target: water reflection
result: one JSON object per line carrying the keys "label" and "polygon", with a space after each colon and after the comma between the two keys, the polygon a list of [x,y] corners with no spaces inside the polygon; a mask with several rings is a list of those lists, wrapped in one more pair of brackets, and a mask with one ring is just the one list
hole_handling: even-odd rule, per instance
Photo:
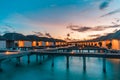
{"label": "water reflection", "polygon": [[8,51],[6,51],[5,54],[7,54],[7,55],[11,53]]}
{"label": "water reflection", "polygon": [[[51,67],[52,60],[51,59],[47,60],[41,64],[37,63],[36,62],[36,56],[34,55],[30,57],[31,62],[28,66],[27,61],[27,56],[24,56],[21,60],[21,66],[15,66],[17,61],[15,60],[17,59],[13,59],[9,62],[4,62],[2,65],[4,71],[2,72],[0,72],[0,80],[119,80],[120,78],[119,76],[120,72],[120,60],[118,59],[107,59],[106,61],[106,65],[107,73],[105,74],[103,73],[102,68],[102,58],[86,58],[86,73],[83,69],[83,58],[81,57],[70,57],[69,60],[69,69],[66,68],[66,57],[55,57],[54,62],[54,67]],[[40,58],[39,59],[40,61]]]}
{"label": "water reflection", "polygon": [[18,54],[19,52],[20,51],[16,52],[11,52],[7,51],[2,54],[4,54],[8,55],[13,54]]}

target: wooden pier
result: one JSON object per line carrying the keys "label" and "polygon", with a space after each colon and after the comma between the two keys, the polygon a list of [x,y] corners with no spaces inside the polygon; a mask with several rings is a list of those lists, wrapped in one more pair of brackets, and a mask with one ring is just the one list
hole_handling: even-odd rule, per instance
{"label": "wooden pier", "polygon": [[53,68],[54,64],[54,57],[57,56],[65,56],[66,58],[66,67],[69,68],[69,57],[82,57],[83,59],[83,70],[86,71],[86,57],[100,58],[104,59],[103,60],[103,64],[101,64],[103,67],[103,72],[106,72],[106,60],[107,58],[112,59],[120,59],[120,54],[118,53],[79,53],[65,52],[31,52],[31,54],[35,54],[43,56],[48,55],[48,56],[52,56],[52,64],[51,64]]}
{"label": "wooden pier", "polygon": [[9,52],[6,52],[6,54],[0,54],[0,71],[2,71],[2,65],[1,65],[4,60],[9,60],[15,58],[17,59],[17,64],[20,64],[20,58],[24,56],[29,56],[30,52],[29,51],[25,51],[23,52],[17,52],[13,54],[9,54]]}
{"label": "wooden pier", "polygon": [[[101,58],[103,59],[103,64],[101,64],[103,67],[103,72],[106,72],[106,60],[107,58],[111,59],[115,58],[120,59],[120,53],[88,53],[74,52],[59,52],[45,51],[26,51],[24,52],[19,52],[16,54],[7,54],[9,55],[6,54],[0,55],[0,69],[2,72],[2,65],[1,67],[2,61],[3,61],[7,59],[17,58],[16,59],[18,60],[18,64],[20,64],[20,58],[24,56],[27,56],[28,58],[28,64],[30,64],[30,56],[32,55],[36,55],[36,62],[38,63],[39,61],[41,64],[44,59],[44,56],[48,56],[49,57],[50,55],[51,58],[51,62],[52,60],[51,65],[53,68],[54,66],[54,61],[55,63],[54,58],[58,56],[62,56],[66,57],[66,67],[68,70],[70,66],[69,65],[69,58],[72,57],[82,57],[83,61],[83,70],[86,71],[86,57]],[[38,58],[40,57],[40,62],[39,59]]]}

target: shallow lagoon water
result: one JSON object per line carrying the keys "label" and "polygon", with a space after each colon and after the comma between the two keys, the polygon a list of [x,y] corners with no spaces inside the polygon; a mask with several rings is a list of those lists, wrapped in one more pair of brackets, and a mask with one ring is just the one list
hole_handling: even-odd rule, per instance
{"label": "shallow lagoon water", "polygon": [[120,75],[119,77],[120,71],[120,60],[118,59],[107,59],[106,64],[106,68],[107,72],[105,73],[103,73],[102,68],[102,58],[86,58],[86,66],[87,64],[86,72],[83,71],[83,62],[82,57],[70,57],[69,65],[69,69],[66,68],[66,58],[64,57],[55,57],[54,61],[55,63],[53,68],[51,65],[51,59],[44,61],[41,65],[40,63],[36,63],[36,56],[32,55],[30,59],[31,59],[31,63],[29,64],[27,64],[27,56],[23,57],[21,60],[21,64],[18,66],[16,66],[16,59],[12,59],[11,61],[6,61],[2,63],[3,72],[0,72],[0,80],[120,80]]}

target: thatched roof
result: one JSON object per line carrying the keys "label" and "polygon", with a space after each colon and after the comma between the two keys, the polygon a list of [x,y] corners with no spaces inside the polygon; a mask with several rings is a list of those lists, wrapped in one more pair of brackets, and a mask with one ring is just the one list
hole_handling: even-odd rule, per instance
{"label": "thatched roof", "polygon": [[59,39],[55,39],[55,42],[66,42],[63,40]]}
{"label": "thatched roof", "polygon": [[28,38],[32,41],[41,41],[48,42],[46,41],[50,42],[54,42],[54,39],[52,38],[43,37],[39,37],[35,35],[27,35],[26,37]]}
{"label": "thatched roof", "polygon": [[113,36],[114,39],[120,39],[120,30],[116,32],[115,32]]}
{"label": "thatched roof", "polygon": [[15,41],[20,40],[28,40],[28,38],[23,35],[19,33],[7,33],[2,36],[4,37],[8,40],[17,40]]}
{"label": "thatched roof", "polygon": [[4,39],[3,38],[4,37],[6,40],[17,40],[15,41],[19,40],[23,40],[36,41],[41,41],[48,42],[46,41],[51,42],[66,42],[60,39],[57,39],[44,37],[39,37],[35,35],[29,35],[25,36],[21,34],[17,33],[6,33],[5,35],[4,33],[3,37],[1,37],[0,38],[0,39]]}
{"label": "thatched roof", "polygon": [[111,33],[105,36],[101,36],[97,38],[92,40],[93,41],[100,41],[107,40],[111,40],[113,37],[113,33]]}
{"label": "thatched roof", "polygon": [[34,35],[28,35],[25,37],[29,38],[30,41],[39,41],[40,40],[38,36]]}
{"label": "thatched roof", "polygon": [[101,41],[109,39],[110,35],[106,36],[102,36],[98,37],[97,38],[92,40],[93,41]]}
{"label": "thatched roof", "polygon": [[105,36],[105,40],[109,40],[113,39],[114,33],[111,33]]}
{"label": "thatched roof", "polygon": [[39,36],[40,40],[44,41],[48,42],[46,41],[51,42],[66,42],[60,39],[57,39],[44,37],[40,37]]}
{"label": "thatched roof", "polygon": [[46,42],[48,41],[49,42],[54,42],[54,39],[53,38],[41,37],[40,36],[41,40],[47,41]]}
{"label": "thatched roof", "polygon": [[92,40],[93,41],[100,41],[107,40],[116,39],[120,39],[120,30],[114,33],[111,33],[105,36],[102,36]]}

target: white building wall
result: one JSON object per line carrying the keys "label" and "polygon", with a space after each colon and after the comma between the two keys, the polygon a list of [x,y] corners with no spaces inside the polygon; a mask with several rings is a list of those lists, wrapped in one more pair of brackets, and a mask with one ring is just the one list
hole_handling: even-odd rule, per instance
{"label": "white building wall", "polygon": [[24,47],[32,47],[32,42],[28,41],[24,41]]}
{"label": "white building wall", "polygon": [[0,41],[0,49],[6,49],[6,41]]}
{"label": "white building wall", "polygon": [[42,46],[46,46],[45,42],[43,40],[42,42]]}
{"label": "white building wall", "polygon": [[52,42],[52,46],[55,46],[54,42]]}

